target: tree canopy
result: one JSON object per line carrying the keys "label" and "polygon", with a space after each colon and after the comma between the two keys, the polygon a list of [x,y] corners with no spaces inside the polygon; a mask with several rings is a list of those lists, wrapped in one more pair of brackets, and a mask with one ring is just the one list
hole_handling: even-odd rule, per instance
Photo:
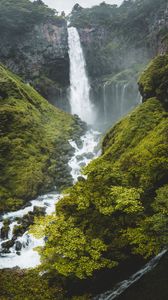
{"label": "tree canopy", "polygon": [[41,1],[37,0],[37,1],[32,2],[28,0],[0,0],[0,20],[1,34],[8,33],[12,34],[13,33],[17,34],[24,33],[30,30],[34,25],[46,20],[49,18],[57,18],[55,17],[56,11],[52,9],[51,9]]}

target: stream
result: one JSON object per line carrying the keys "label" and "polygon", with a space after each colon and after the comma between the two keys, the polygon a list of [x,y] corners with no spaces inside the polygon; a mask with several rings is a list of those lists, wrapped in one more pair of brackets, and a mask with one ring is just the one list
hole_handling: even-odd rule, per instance
{"label": "stream", "polygon": [[[32,213],[39,208],[43,210],[46,215],[50,215],[55,212],[55,204],[61,199],[62,195],[56,191],[54,191],[45,195],[41,195],[28,203],[26,207],[14,212],[9,212],[0,216],[0,269],[19,267],[24,269],[37,267],[40,263],[40,257],[35,248],[45,244],[45,238],[37,239],[31,235],[27,229],[21,236],[16,235],[15,228],[20,224],[20,220],[24,218],[28,213]],[[69,51],[70,63],[70,98],[71,114],[77,114],[84,121],[89,124],[94,124],[95,116],[95,108],[90,100],[90,85],[85,67],[86,64],[80,41],[79,35],[76,29],[71,27],[72,28],[68,28]],[[97,157],[100,154],[97,147],[100,137],[100,133],[91,129],[81,138],[82,142],[82,147],[78,146],[74,141],[70,140],[69,143],[75,149],[75,153],[69,162],[70,169],[74,184],[77,181],[79,176],[83,176],[81,172],[82,167],[86,166],[92,159]],[[95,297],[94,300],[111,300],[116,298],[148,272],[155,268],[159,261],[166,252],[166,250],[164,250],[128,279],[117,284],[114,289],[105,293]],[[116,99],[121,98],[121,114],[124,114],[124,102],[127,85],[126,83],[123,87],[122,97],[119,97],[118,83],[116,86]],[[104,117],[106,122],[107,112],[106,85],[104,85]],[[2,236],[2,231],[5,220],[5,224],[9,224],[9,230],[6,234]],[[8,248],[3,245],[8,243]]]}
{"label": "stream", "polygon": [[[23,235],[19,237],[15,240],[13,245],[9,249],[9,251],[4,251],[3,247],[3,243],[11,241],[14,235],[13,231],[15,227],[18,223],[17,219],[22,218],[29,213],[33,211],[35,207],[44,208],[47,216],[55,212],[55,205],[60,199],[62,195],[55,191],[48,194],[40,196],[36,199],[31,201],[28,206],[24,208],[14,212],[10,212],[5,214],[1,216],[0,229],[0,233],[3,226],[3,220],[9,220],[10,222],[8,235],[6,239],[3,239],[0,234],[0,269],[17,267],[24,268],[31,268],[35,267],[40,264],[40,257],[37,251],[32,250],[36,247],[44,245],[44,239],[37,239],[26,231]],[[92,130],[90,130],[81,138],[83,146],[82,148],[78,148],[77,144],[73,141],[68,141],[75,150],[74,155],[69,162],[69,166],[71,167],[71,174],[75,183],[81,174],[81,168],[85,166],[95,157],[99,155],[97,150],[97,146],[99,141],[100,133]],[[18,250],[18,244],[21,249]]]}
{"label": "stream", "polygon": [[147,264],[138,271],[131,276],[128,279],[121,282],[116,285],[113,290],[109,291],[106,292],[100,295],[95,297],[93,300],[111,300],[115,299],[131,286],[139,280],[147,273],[154,269],[158,264],[161,258],[166,254],[167,250],[166,249],[161,252],[155,257],[150,260]]}

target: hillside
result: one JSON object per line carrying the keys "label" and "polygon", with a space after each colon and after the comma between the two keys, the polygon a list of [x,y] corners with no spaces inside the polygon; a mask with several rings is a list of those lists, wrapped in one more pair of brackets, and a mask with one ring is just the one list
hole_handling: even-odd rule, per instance
{"label": "hillside", "polygon": [[0,61],[9,69],[16,74],[22,77],[25,82],[31,83],[33,87],[37,90],[51,103],[66,110],[69,108],[67,101],[66,91],[69,85],[69,66],[68,47],[67,24],[65,19],[57,14],[56,10],[51,9],[40,0],[35,1],[23,0],[0,0],[0,23],[1,29],[0,36],[1,40],[0,57]]}
{"label": "hillside", "polygon": [[[38,235],[40,226],[43,230],[42,234],[48,237],[46,244],[41,253],[42,259],[42,268],[55,272],[66,277],[68,282],[76,278],[76,283],[85,278],[95,278],[99,271],[118,267],[130,259],[140,258],[149,259],[167,246],[168,238],[167,232],[168,214],[167,206],[168,184],[168,160],[167,156],[168,148],[168,116],[167,111],[158,98],[154,97],[149,99],[115,125],[105,136],[102,143],[102,155],[91,163],[83,170],[88,179],[80,181],[68,190],[68,195],[59,201],[56,207],[57,215],[51,219],[44,219],[37,220],[37,224],[32,231]],[[167,56],[159,57],[151,63],[140,79],[144,89],[143,79],[149,72],[151,80],[154,73],[150,73],[151,67],[157,72],[159,72],[157,61],[163,60],[167,62]],[[164,85],[165,77],[160,75],[156,86],[156,91],[159,86]]]}
{"label": "hillside", "polygon": [[[16,209],[19,206],[24,204],[25,200],[29,200],[46,191],[53,189],[55,185],[59,188],[64,187],[72,183],[72,179],[67,168],[68,157],[72,155],[73,151],[67,140],[76,135],[76,138],[83,131],[78,123],[79,121],[71,116],[55,108],[50,104],[41,96],[28,84],[24,84],[20,78],[13,74],[0,64],[0,117],[1,121],[0,134],[1,132],[0,147],[1,151],[0,164],[1,171],[0,178],[1,195],[0,196],[0,211]],[[57,170],[59,168],[59,175]]]}
{"label": "hillside", "polygon": [[[120,7],[103,2],[91,8],[83,8],[77,3],[67,19],[63,13],[60,17],[55,10],[49,8],[40,0],[32,2],[28,0],[0,0],[1,45],[0,50],[0,215],[0,299],[5,300],[95,300],[110,299],[106,293],[124,280],[122,294],[115,300],[167,300],[168,294],[167,282],[168,252],[168,171],[168,0],[124,0]],[[125,289],[128,278],[137,272],[141,273],[146,263],[151,266],[136,283]],[[68,22],[77,28],[68,29]],[[88,120],[89,125],[80,120],[79,116],[84,120]],[[64,112],[71,111],[74,115]],[[157,260],[157,254],[162,258]]]}

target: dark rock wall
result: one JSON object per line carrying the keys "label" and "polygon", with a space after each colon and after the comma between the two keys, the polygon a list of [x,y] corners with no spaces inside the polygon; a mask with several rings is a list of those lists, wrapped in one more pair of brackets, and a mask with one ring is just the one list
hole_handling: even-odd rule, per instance
{"label": "dark rock wall", "polygon": [[58,22],[57,20],[36,25],[32,31],[22,35],[15,36],[9,39],[7,36],[1,38],[0,58],[1,62],[14,72],[23,78],[26,82],[30,83],[45,97],[52,103],[63,107],[66,111],[66,90],[69,85],[69,66],[67,25],[65,20]]}
{"label": "dark rock wall", "polygon": [[[157,55],[166,53],[168,50],[168,9],[167,5],[162,3],[162,5],[158,11],[151,10],[149,16],[144,17],[144,24],[142,23],[139,30],[138,24],[139,20],[137,15],[134,22],[135,28],[124,27],[122,24],[116,26],[107,24],[103,25],[94,24],[91,20],[89,25],[82,24],[78,11],[76,16],[77,24],[86,60],[87,71],[91,82],[91,97],[97,109],[98,120],[102,120],[98,126],[106,128],[116,121],[134,107],[141,101],[140,95],[138,95],[138,88],[137,81],[140,74],[144,69],[150,60]],[[75,22],[75,14],[72,19],[72,23]]]}

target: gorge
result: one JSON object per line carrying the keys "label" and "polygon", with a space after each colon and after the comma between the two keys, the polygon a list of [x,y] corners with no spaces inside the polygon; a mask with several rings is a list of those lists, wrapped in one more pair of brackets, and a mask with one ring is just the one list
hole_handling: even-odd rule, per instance
{"label": "gorge", "polygon": [[7,6],[0,0],[1,47],[0,52],[0,120],[0,259],[0,299],[67,300],[113,299],[134,300],[167,300],[168,294],[167,284],[168,200],[168,92],[167,88],[168,64],[167,44],[168,26],[168,12],[167,1],[135,0],[125,0],[120,7],[103,2],[91,8],[83,8],[76,3],[70,16],[58,15],[41,1],[17,0],[7,0]]}
{"label": "gorge", "polygon": [[[50,215],[55,212],[55,206],[61,197],[61,193],[60,195],[55,187],[56,191],[39,197],[35,200],[31,201],[26,207],[20,210],[3,214],[1,218],[0,227],[0,269],[17,267],[24,268],[32,268],[38,266],[40,263],[40,258],[37,252],[32,249],[45,245],[44,244],[44,238],[38,239],[34,238],[28,231],[24,230],[20,232],[17,229],[22,226],[22,220],[35,212]],[[85,69],[85,62],[78,34],[76,29],[70,27],[69,30],[70,67],[71,65],[70,78],[71,85],[70,88],[70,105],[72,114],[76,114],[84,121],[90,124],[94,121],[93,115],[94,115],[93,109],[90,100],[90,88]],[[99,138],[99,132],[91,130],[81,137],[81,143],[79,147],[75,141],[71,140],[69,142],[73,149],[75,150],[73,156],[68,162],[74,184],[80,175],[80,169],[88,164],[91,159],[96,156],[95,148],[96,148]],[[5,226],[7,227],[6,233],[3,237],[3,231],[5,230]]]}

